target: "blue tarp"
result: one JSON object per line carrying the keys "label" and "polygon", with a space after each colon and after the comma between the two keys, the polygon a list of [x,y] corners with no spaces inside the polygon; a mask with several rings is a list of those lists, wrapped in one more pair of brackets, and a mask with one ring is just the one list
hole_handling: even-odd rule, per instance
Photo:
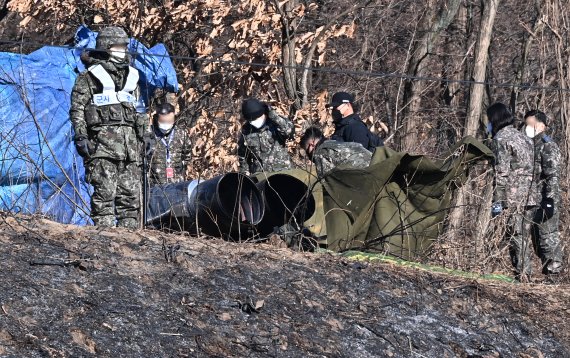
{"label": "blue tarp", "polygon": [[[79,57],[83,49],[95,47],[96,34],[83,26],[76,32],[76,48],[44,47],[27,55],[0,52],[0,210],[29,214],[41,213],[59,222],[83,225],[90,223],[89,214],[90,201],[89,196],[91,188],[84,182],[84,168],[82,159],[77,153],[73,143],[73,129],[69,118],[70,96],[77,74],[85,69]],[[178,90],[176,74],[165,47],[160,44],[149,49],[134,39],[129,44],[129,51],[136,54],[133,64],[141,73],[140,85],[143,90],[143,102],[139,108],[143,109],[156,88],[163,88],[171,93]]]}

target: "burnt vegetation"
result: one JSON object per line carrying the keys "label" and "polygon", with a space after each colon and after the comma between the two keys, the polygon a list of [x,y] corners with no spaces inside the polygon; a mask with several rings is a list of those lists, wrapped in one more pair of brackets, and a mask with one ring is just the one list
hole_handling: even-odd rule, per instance
{"label": "burnt vegetation", "polygon": [[229,243],[221,240],[188,239],[159,232],[134,232],[59,225],[40,218],[2,216],[0,223],[1,294],[0,352],[3,356],[54,357],[80,356],[267,357],[408,357],[412,356],[439,357],[563,357],[569,354],[570,337],[566,328],[569,294],[567,289],[466,279],[385,264],[360,262],[324,254],[304,254],[262,245]]}

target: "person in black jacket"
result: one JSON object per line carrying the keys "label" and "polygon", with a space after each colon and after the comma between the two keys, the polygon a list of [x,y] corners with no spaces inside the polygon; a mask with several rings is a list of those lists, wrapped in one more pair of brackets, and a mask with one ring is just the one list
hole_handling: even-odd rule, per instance
{"label": "person in black jacket", "polygon": [[325,106],[333,111],[331,111],[335,127],[335,131],[331,137],[332,140],[344,142],[354,142],[362,144],[362,146],[372,152],[374,152],[375,148],[384,145],[382,139],[370,131],[368,127],[364,124],[354,109],[354,100],[353,96],[345,92],[338,92],[334,94],[330,103]]}

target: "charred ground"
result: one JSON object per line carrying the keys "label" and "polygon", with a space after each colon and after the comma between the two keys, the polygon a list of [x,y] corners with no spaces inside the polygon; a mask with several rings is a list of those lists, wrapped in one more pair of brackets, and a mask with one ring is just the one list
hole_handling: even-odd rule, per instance
{"label": "charred ground", "polygon": [[469,280],[391,265],[362,263],[326,254],[302,254],[265,245],[239,244],[151,232],[138,232],[59,225],[43,219],[24,217],[3,217],[0,226],[0,305],[0,356],[136,356],[303,357],[310,356],[353,357],[570,357],[570,333],[568,329],[570,291],[567,286],[521,285],[481,280]]}

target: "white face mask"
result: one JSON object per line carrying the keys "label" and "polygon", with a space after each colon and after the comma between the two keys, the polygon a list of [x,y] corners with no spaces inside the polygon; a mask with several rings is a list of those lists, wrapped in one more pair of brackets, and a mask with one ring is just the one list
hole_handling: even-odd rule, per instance
{"label": "white face mask", "polygon": [[258,129],[262,128],[265,123],[266,120],[265,115],[260,116],[262,117],[257,118],[257,119],[250,122],[250,124],[254,127]]}
{"label": "white face mask", "polygon": [[525,126],[525,133],[528,137],[533,138],[538,134],[535,128],[530,126]]}
{"label": "white face mask", "polygon": [[170,123],[163,123],[159,122],[158,124],[158,128],[164,133],[166,133],[170,131],[173,128],[174,124]]}
{"label": "white face mask", "polygon": [[126,49],[112,48],[111,48],[109,52],[111,60],[117,62],[121,62],[126,58],[127,52],[126,54]]}

